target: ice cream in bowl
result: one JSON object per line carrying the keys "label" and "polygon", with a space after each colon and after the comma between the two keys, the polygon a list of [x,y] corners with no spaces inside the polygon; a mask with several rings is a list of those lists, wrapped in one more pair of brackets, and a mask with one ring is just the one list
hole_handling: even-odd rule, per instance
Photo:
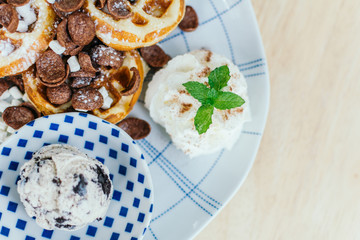
{"label": "ice cream in bowl", "polygon": [[150,222],[153,205],[153,188],[150,174],[143,155],[134,140],[118,127],[95,116],[83,113],[63,113],[40,118],[25,125],[1,145],[0,152],[1,157],[0,166],[1,204],[0,208],[2,228],[11,239],[36,239],[44,237],[55,239],[87,239],[91,237],[95,239],[129,239],[133,238],[142,239]]}
{"label": "ice cream in bowl", "polygon": [[113,191],[113,186],[109,175],[109,171],[107,167],[96,159],[91,158],[76,148],[69,145],[56,144],[52,144],[41,148],[35,153],[32,158],[21,167],[20,174],[20,179],[17,185],[17,189],[26,211],[30,217],[35,217],[36,222],[42,227],[50,230],[54,229],[75,230],[79,229],[96,220],[102,220],[105,216],[109,206]]}

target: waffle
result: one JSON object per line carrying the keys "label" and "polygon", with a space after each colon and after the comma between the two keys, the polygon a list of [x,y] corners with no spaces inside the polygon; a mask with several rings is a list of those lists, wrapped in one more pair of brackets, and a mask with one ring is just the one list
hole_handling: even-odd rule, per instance
{"label": "waffle", "polygon": [[115,49],[124,51],[147,46],[153,45],[165,38],[171,31],[175,29],[182,19],[185,11],[185,5],[184,0],[139,0],[132,5],[128,1],[124,1],[128,8],[129,14],[119,19],[115,19],[109,12],[106,6],[101,10],[96,7],[97,3],[95,0],[87,0],[84,5],[84,8],[89,14],[96,24],[96,36],[100,39],[107,45]]}
{"label": "waffle", "polygon": [[31,31],[23,32],[15,32],[11,33],[4,28],[0,28],[0,40],[2,44],[6,44],[11,51],[7,54],[0,54],[0,77],[17,74],[26,70],[35,63],[42,52],[46,50],[55,33],[55,22],[56,16],[50,5],[48,4],[46,0],[33,0],[32,7],[37,14],[37,20],[31,27]]}
{"label": "waffle", "polygon": [[[126,55],[123,64],[119,69],[109,69],[101,66],[100,73],[103,77],[94,79],[90,86],[96,89],[98,89],[105,87],[109,96],[113,99],[113,103],[109,109],[103,109],[99,108],[92,111],[92,114],[110,122],[117,123],[127,116],[127,114],[131,111],[139,96],[142,88],[143,81],[147,71],[148,71],[147,66],[142,60],[138,52],[134,50],[123,53]],[[29,99],[37,109],[45,115],[74,111],[70,102],[60,105],[55,105],[50,103],[46,96],[45,90],[46,88],[35,74],[35,69],[32,68],[23,73],[23,77],[25,88]],[[136,92],[130,95],[122,95],[121,92],[125,89],[124,85],[128,83],[134,73],[130,69],[134,67],[138,69],[141,79],[140,86]]]}

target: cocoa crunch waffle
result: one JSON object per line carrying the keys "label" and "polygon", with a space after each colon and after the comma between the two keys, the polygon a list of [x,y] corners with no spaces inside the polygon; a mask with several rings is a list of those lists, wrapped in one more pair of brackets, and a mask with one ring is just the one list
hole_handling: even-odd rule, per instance
{"label": "cocoa crunch waffle", "polygon": [[[0,112],[3,118],[0,122],[0,143],[4,140],[5,135],[13,132],[28,122],[40,116],[72,111],[87,112],[113,123],[117,123],[135,139],[144,138],[150,131],[150,125],[140,119],[130,118],[120,123],[131,111],[141,92],[143,81],[149,69],[147,63],[156,70],[166,64],[171,59],[160,47],[154,44],[162,39],[182,21],[184,26],[183,31],[192,31],[198,24],[196,15],[184,20],[183,15],[189,12],[187,7],[185,12],[184,0],[101,0],[97,1],[87,0],[9,0],[5,4],[0,0],[0,87]],[[99,33],[99,21],[103,19],[105,24],[110,19],[116,23],[106,36],[119,34],[119,25],[123,30],[130,29],[134,35],[121,31],[121,47],[117,38],[105,38],[103,28]],[[145,39],[124,37],[136,35],[140,36],[151,35]],[[97,14],[89,10],[91,5],[95,6]]]}
{"label": "cocoa crunch waffle", "polygon": [[185,13],[185,5],[184,0],[86,0],[84,8],[95,22],[96,28],[96,36],[100,39],[107,45],[119,50],[128,50],[153,45],[165,38],[170,32],[176,28],[183,18]]}
{"label": "cocoa crunch waffle", "polygon": [[62,19],[57,28],[57,36],[53,46],[43,54],[33,67],[23,74],[24,85],[29,99],[39,111],[46,115],[70,111],[88,111],[95,115],[113,123],[117,123],[129,113],[136,102],[141,91],[142,83],[146,73],[146,67],[137,51],[121,52],[105,45],[95,37],[95,24],[86,13],[77,11],[68,15]]}
{"label": "cocoa crunch waffle", "polygon": [[0,77],[17,74],[29,68],[48,47],[49,43],[53,38],[55,33],[55,20],[56,16],[50,5],[45,0],[19,1],[8,0],[6,4],[0,1]]}
{"label": "cocoa crunch waffle", "polygon": [[39,111],[46,115],[70,111],[81,111],[90,112],[95,115],[113,123],[117,123],[129,113],[139,97],[146,72],[146,66],[142,61],[137,51],[121,52],[105,45],[95,37],[95,24],[85,12],[77,11],[63,17],[57,28],[56,40],[51,43],[50,48],[39,58],[34,66],[23,74],[24,85],[29,99]]}
{"label": "cocoa crunch waffle", "polygon": [[[29,99],[36,107],[40,111],[45,115],[71,111],[88,111],[95,115],[113,123],[119,122],[129,113],[139,97],[142,88],[142,84],[145,74],[145,68],[138,52],[134,51],[120,53],[104,45],[96,45],[92,50],[92,56],[101,56],[96,62],[104,65],[98,67],[96,71],[85,71],[87,62],[90,57],[86,52],[80,52],[78,56],[82,70],[75,72],[68,73],[69,66],[61,65],[62,59],[56,58],[57,55],[50,49],[39,61],[37,65],[24,73],[23,77],[25,88]],[[59,67],[59,75],[52,87],[46,86],[50,80],[46,74],[49,62]],[[113,63],[110,58],[118,59],[121,66],[117,68],[113,68],[105,62]],[[65,79],[68,74],[70,80],[67,84]],[[89,69],[94,66],[88,65]]]}

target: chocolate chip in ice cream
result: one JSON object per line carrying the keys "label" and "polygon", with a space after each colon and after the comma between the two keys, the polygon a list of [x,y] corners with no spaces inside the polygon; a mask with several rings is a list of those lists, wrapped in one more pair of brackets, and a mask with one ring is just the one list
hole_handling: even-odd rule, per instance
{"label": "chocolate chip in ice cream", "polygon": [[66,229],[71,230],[75,229],[76,226],[75,225],[65,224],[57,224],[59,223],[55,224],[56,227],[60,229]]}
{"label": "chocolate chip in ice cream", "polygon": [[130,117],[123,120],[119,123],[116,125],[118,126],[126,132],[129,136],[135,140],[139,140],[144,138],[148,136],[151,131],[151,127],[149,123],[144,120],[138,118]]}
{"label": "chocolate chip in ice cream", "polygon": [[35,166],[36,164],[36,172],[39,173],[40,173],[40,169],[46,164],[47,164],[47,161],[52,161],[52,158],[50,157],[46,157],[48,158],[44,158],[36,161]]}
{"label": "chocolate chip in ice cream", "polygon": [[9,126],[15,129],[18,129],[27,123],[35,119],[35,117],[32,111],[28,108],[27,107],[13,106],[14,107],[9,107],[5,109],[2,116],[5,123]]}
{"label": "chocolate chip in ice cream", "polygon": [[196,11],[190,6],[186,6],[185,15],[183,19],[180,23],[179,26],[180,29],[186,32],[191,32],[196,30],[199,24],[198,19],[198,17]]}
{"label": "chocolate chip in ice cream", "polygon": [[11,33],[15,32],[17,29],[19,21],[18,14],[14,6],[13,6],[9,4],[0,4],[0,24],[3,26]]}
{"label": "chocolate chip in ice cream", "polygon": [[58,186],[58,188],[61,184],[61,179],[57,178],[59,177],[54,177],[52,180],[53,183],[57,185],[55,186]]}
{"label": "chocolate chip in ice cream", "polygon": [[92,170],[96,172],[97,175],[97,179],[95,181],[94,179],[92,180],[94,183],[98,183],[101,187],[105,195],[106,194],[108,197],[111,191],[111,187],[112,187],[111,181],[108,176],[104,171],[99,165],[96,165],[96,168],[92,168]]}
{"label": "chocolate chip in ice cream", "polygon": [[140,48],[140,53],[144,60],[152,67],[162,67],[167,64],[171,57],[164,52],[158,45],[152,45],[154,46]]}
{"label": "chocolate chip in ice cream", "polygon": [[77,175],[78,174],[74,174],[74,179],[78,179],[78,183],[73,189],[73,191],[77,194],[81,196],[85,196],[87,192],[86,187],[88,184],[88,183],[83,174]]}
{"label": "chocolate chip in ice cream", "polygon": [[63,217],[59,217],[54,219],[56,222],[61,224],[65,222],[66,221],[68,220]]}

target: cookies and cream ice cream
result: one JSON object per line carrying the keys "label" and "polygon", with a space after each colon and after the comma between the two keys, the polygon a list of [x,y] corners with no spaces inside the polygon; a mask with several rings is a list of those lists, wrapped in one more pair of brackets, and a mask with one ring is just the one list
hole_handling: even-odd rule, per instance
{"label": "cookies and cream ice cream", "polygon": [[49,229],[76,230],[95,220],[99,220],[105,216],[112,197],[113,186],[109,177],[109,170],[100,162],[87,156],[74,147],[67,145],[54,144],[42,148],[34,154],[31,160],[22,166],[20,174],[20,180],[17,188],[21,199],[29,216],[36,217],[36,221],[42,228]]}
{"label": "cookies and cream ice cream", "polygon": [[[168,65],[156,73],[153,78],[148,87],[145,98],[145,106],[149,109],[152,119],[163,126],[171,137],[174,144],[192,158],[203,154],[209,154],[217,151],[223,148],[230,149],[239,137],[244,123],[250,120],[250,116],[249,101],[247,93],[247,85],[244,77],[236,66],[231,61],[226,58],[206,50],[197,50],[181,56],[178,56],[168,62]],[[215,109],[212,118],[212,123],[206,133],[199,135],[194,126],[194,117],[201,104],[200,102],[190,95],[182,84],[191,81],[196,81],[208,85],[208,75],[214,69],[224,65],[229,67],[231,77],[227,86],[222,89],[223,91],[232,92],[240,96],[245,100],[245,104],[240,107],[227,110],[221,110]]]}

